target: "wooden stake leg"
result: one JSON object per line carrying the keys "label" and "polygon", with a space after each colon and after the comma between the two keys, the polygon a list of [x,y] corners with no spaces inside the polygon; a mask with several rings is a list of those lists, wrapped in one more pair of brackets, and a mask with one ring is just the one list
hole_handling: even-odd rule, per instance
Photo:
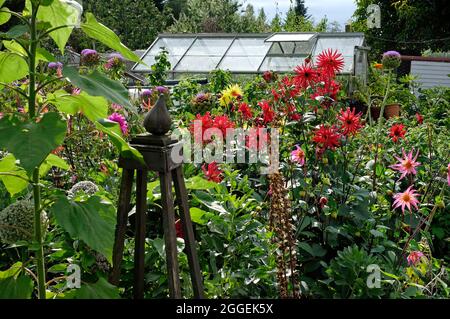
{"label": "wooden stake leg", "polygon": [[172,171],[176,195],[177,204],[180,210],[180,216],[183,228],[186,246],[186,251],[190,268],[191,279],[193,287],[194,297],[198,299],[203,299],[204,297],[203,290],[204,292],[202,277],[197,252],[196,247],[196,243],[189,209],[187,193],[183,176],[182,167],[179,167]]}
{"label": "wooden stake leg", "polygon": [[162,202],[164,236],[165,240],[165,247],[167,264],[170,298],[179,299],[181,298],[181,292],[178,263],[177,254],[177,247],[175,223],[175,217],[172,192],[172,182],[171,173],[167,172],[160,172],[160,179]]}
{"label": "wooden stake leg", "polygon": [[119,283],[121,267],[121,264],[123,256],[124,244],[125,236],[127,227],[128,215],[130,208],[131,196],[134,173],[134,170],[124,168],[122,174],[122,178],[120,190],[118,211],[117,212],[117,221],[115,235],[115,239],[113,251],[113,268],[109,279],[110,283],[117,286]]}
{"label": "wooden stake leg", "polygon": [[137,200],[136,205],[136,222],[135,245],[134,265],[135,269],[134,299],[144,299],[144,289],[145,247],[146,227],[147,193],[147,170],[137,170],[136,195]]}

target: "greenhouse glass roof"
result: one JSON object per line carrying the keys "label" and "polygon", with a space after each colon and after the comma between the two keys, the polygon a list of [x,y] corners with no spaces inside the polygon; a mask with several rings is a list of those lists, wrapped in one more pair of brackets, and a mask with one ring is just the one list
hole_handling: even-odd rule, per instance
{"label": "greenhouse glass roof", "polygon": [[306,57],[310,55],[315,59],[322,51],[329,48],[336,49],[343,54],[345,62],[343,73],[353,73],[355,48],[364,45],[364,35],[360,33],[286,33],[264,34],[161,34],[144,54],[141,58],[148,66],[138,64],[133,67],[133,72],[146,73],[151,73],[150,66],[155,63],[155,58],[163,47],[170,53],[168,57],[172,67],[171,74],[183,73],[204,74],[216,69],[228,70],[233,73],[243,74],[248,73],[261,73],[265,71],[288,72],[303,62]]}

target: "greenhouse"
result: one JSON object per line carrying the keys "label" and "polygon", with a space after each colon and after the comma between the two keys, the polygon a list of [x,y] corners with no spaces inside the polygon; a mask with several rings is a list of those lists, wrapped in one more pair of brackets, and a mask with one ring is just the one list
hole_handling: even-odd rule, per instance
{"label": "greenhouse", "polygon": [[151,73],[150,66],[154,64],[156,55],[164,48],[168,51],[168,57],[171,64],[170,79],[177,79],[186,75],[207,74],[216,69],[227,70],[235,75],[246,74],[258,74],[266,71],[285,72],[290,72],[298,65],[302,63],[309,56],[315,59],[323,51],[327,49],[336,49],[343,55],[345,64],[342,73],[365,77],[367,70],[367,49],[364,45],[364,33],[288,33],[235,34],[160,34],[144,54],[141,59],[147,64],[136,64],[132,70],[137,73]]}

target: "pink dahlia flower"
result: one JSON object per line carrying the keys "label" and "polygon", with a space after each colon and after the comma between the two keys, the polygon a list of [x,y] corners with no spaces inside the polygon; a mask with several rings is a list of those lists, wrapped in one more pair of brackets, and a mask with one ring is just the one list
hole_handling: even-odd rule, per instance
{"label": "pink dahlia flower", "polygon": [[301,166],[303,166],[305,162],[305,154],[303,150],[297,145],[296,144],[296,149],[291,152],[291,160]]}
{"label": "pink dahlia flower", "polygon": [[404,192],[395,194],[394,197],[395,200],[393,204],[394,209],[400,207],[401,207],[402,211],[403,214],[406,206],[410,212],[412,212],[411,208],[411,204],[417,211],[419,202],[417,198],[419,196],[420,196],[411,186]]}
{"label": "pink dahlia flower", "polygon": [[393,169],[398,171],[402,173],[400,179],[404,178],[406,175],[410,174],[415,175],[417,174],[416,167],[420,165],[420,162],[417,162],[417,159],[419,152],[418,150],[416,154],[413,159],[413,155],[414,149],[412,150],[407,154],[405,152],[402,148],[403,158],[400,158],[396,156],[393,156],[399,161],[397,164],[389,166]]}
{"label": "pink dahlia flower", "polygon": [[421,258],[425,256],[424,255],[421,251],[412,251],[407,257],[407,261],[409,266],[414,265],[415,265],[420,262]]}

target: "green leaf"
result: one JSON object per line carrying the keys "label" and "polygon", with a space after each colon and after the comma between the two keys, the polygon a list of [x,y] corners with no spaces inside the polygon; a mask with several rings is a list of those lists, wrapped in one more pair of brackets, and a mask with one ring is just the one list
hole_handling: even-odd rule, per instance
{"label": "green leaf", "polygon": [[186,180],[186,187],[187,189],[196,190],[202,190],[213,189],[215,188],[217,184],[213,182],[209,181],[205,179],[200,176],[195,176]]}
{"label": "green leaf", "polygon": [[4,271],[0,271],[0,280],[5,279],[11,277],[16,277],[20,272],[22,268],[22,262],[17,262],[14,264],[8,269]]}
{"label": "green leaf", "polygon": [[66,171],[70,169],[70,167],[67,163],[66,161],[59,157],[54,154],[49,154],[49,155],[40,167],[40,177],[45,176],[52,166],[53,167],[57,167]]}
{"label": "green leaf", "polygon": [[51,112],[45,114],[39,122],[15,123],[6,118],[0,120],[0,148],[4,148],[13,154],[20,162],[20,166],[24,168],[29,174],[45,160],[51,151],[63,143],[67,128],[66,122],[62,119],[58,113]]}
{"label": "green leaf", "polygon": [[100,278],[95,284],[88,284],[82,285],[81,289],[78,289],[75,295],[75,299],[120,299],[119,290],[117,287],[111,284],[104,278]]}
{"label": "green leaf", "polygon": [[55,62],[56,60],[56,59],[50,52],[43,48],[37,48],[37,52],[36,59],[38,61],[51,62]]}
{"label": "green leaf", "polygon": [[[78,14],[75,8],[73,8],[66,3],[59,1],[46,2],[49,5],[40,6],[37,15],[37,19],[42,22],[48,22],[53,28],[62,27],[66,25],[69,27],[60,28],[50,33],[50,37],[54,40],[61,52],[64,53],[65,46],[71,34],[75,24],[78,22]],[[31,13],[30,7],[30,3],[31,2],[27,1],[27,8]]]}
{"label": "green leaf", "polygon": [[85,92],[82,92],[78,95],[71,95],[64,91],[60,90],[54,93],[53,95],[49,95],[48,99],[52,104],[56,106],[58,110],[64,113],[74,115],[79,112],[81,112],[89,119],[94,122],[100,119],[107,117],[108,109],[108,103],[106,99],[102,97],[95,97],[90,95]]}
{"label": "green leaf", "polygon": [[[0,25],[2,25],[6,23],[10,20],[11,16],[12,15],[8,12],[0,12]],[[0,0],[0,7],[4,5],[5,0]],[[6,7],[1,8],[2,11],[8,11],[10,10]]]}
{"label": "green leaf", "polygon": [[28,72],[28,65],[26,61],[19,55],[14,53],[8,52],[0,52],[0,82],[9,83],[23,78],[27,76]]}
{"label": "green leaf", "polygon": [[114,207],[97,196],[92,196],[85,202],[70,201],[65,197],[60,197],[51,209],[56,219],[57,223],[67,231],[71,237],[80,239],[93,249],[103,254],[109,262],[112,262],[112,251],[114,242],[115,226],[115,211]]}
{"label": "green leaf", "polygon": [[137,63],[141,63],[142,62],[136,54],[135,54],[122,43],[121,43],[120,39],[113,31],[97,21],[95,17],[92,13],[88,12],[87,11],[86,16],[87,21],[80,26],[86,35],[94,39],[99,41],[114,50],[122,54],[124,58]]}
{"label": "green leaf", "polygon": [[96,123],[96,127],[103,132],[108,135],[111,141],[114,145],[119,151],[121,155],[126,158],[133,158],[137,160],[142,163],[145,163],[142,154],[137,150],[129,145],[122,137],[122,136],[117,133],[111,128],[104,125],[104,121],[100,121]]}
{"label": "green leaf", "polygon": [[190,213],[192,221],[196,223],[201,225],[205,225],[208,221],[208,219],[215,215],[195,207],[191,207],[193,208],[190,208]]}
{"label": "green leaf", "polygon": [[15,53],[24,57],[27,57],[27,53],[23,47],[18,43],[14,40],[5,40],[4,39],[3,44],[11,53]]}
{"label": "green leaf", "polygon": [[13,196],[18,193],[22,191],[27,187],[28,183],[24,178],[27,179],[27,173],[21,168],[16,165],[16,159],[13,154],[9,154],[0,161],[0,173],[8,173],[16,175],[21,177],[17,177],[8,175],[0,175],[0,182],[1,180],[12,197]]}
{"label": "green leaf", "polygon": [[89,94],[93,96],[102,96],[114,103],[124,106],[126,106],[134,111],[136,111],[129,101],[129,92],[123,85],[121,82],[112,80],[108,78],[104,75],[97,71],[86,75],[80,75],[75,67],[63,67],[63,75],[68,78],[69,78],[72,84],[87,92]]}
{"label": "green leaf", "polygon": [[0,299],[30,299],[34,288],[33,281],[29,276],[25,275],[21,275],[16,278],[11,277],[4,279],[0,279]]}
{"label": "green leaf", "polygon": [[9,30],[5,33],[0,33],[4,36],[8,38],[17,38],[28,32],[28,27],[25,25],[15,25]]}
{"label": "green leaf", "polygon": [[299,242],[301,243],[298,243],[299,248],[300,248],[307,252],[312,256],[316,255],[315,254],[312,248],[308,243],[304,242]]}

